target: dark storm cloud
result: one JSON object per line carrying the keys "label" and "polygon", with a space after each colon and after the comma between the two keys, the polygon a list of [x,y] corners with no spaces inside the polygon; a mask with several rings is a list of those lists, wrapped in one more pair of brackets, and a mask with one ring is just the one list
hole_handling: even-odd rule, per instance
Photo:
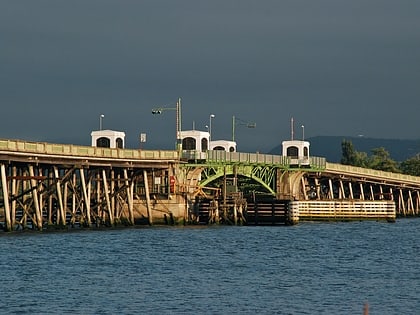
{"label": "dark storm cloud", "polygon": [[148,147],[171,148],[174,142],[175,114],[169,111],[158,117],[151,115],[151,107],[166,105],[173,107],[178,97],[182,97],[184,130],[194,126],[204,130],[211,113],[216,115],[213,124],[214,138],[231,138],[231,115],[257,122],[257,129],[237,128],[238,147],[245,150],[268,151],[290,135],[290,117],[294,117],[297,126],[304,124],[306,137],[321,135],[355,135],[361,133],[374,137],[419,138],[418,115],[420,71],[420,3],[413,1],[224,1],[83,1],[79,0],[67,1],[40,0],[36,1],[0,1],[0,35],[2,44],[0,52],[0,99],[2,110],[1,137],[57,141],[90,144],[90,131],[98,128],[100,114],[105,114],[104,127],[126,131],[128,145],[135,147],[140,131],[148,134]]}

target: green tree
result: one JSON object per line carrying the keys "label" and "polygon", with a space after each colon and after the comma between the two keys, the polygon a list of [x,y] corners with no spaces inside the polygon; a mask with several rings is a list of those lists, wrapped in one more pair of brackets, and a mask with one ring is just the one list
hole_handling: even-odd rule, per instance
{"label": "green tree", "polygon": [[356,166],[361,167],[368,167],[368,157],[366,153],[364,152],[359,152],[355,150],[352,142],[344,139],[341,144],[342,148],[342,153],[341,164]]}
{"label": "green tree", "polygon": [[419,154],[417,155],[402,162],[401,161],[400,168],[401,172],[405,174],[416,176],[420,176],[420,156]]}
{"label": "green tree", "polygon": [[367,168],[369,167],[369,158],[366,152],[362,152],[356,151],[355,156],[355,162],[354,166],[362,167]]}
{"label": "green tree", "polygon": [[372,149],[372,155],[369,159],[369,162],[368,167],[373,169],[391,172],[400,172],[398,165],[398,164],[395,160],[391,159],[389,152],[384,149],[386,148],[381,147],[380,148],[376,148]]}
{"label": "green tree", "polygon": [[341,144],[342,149],[342,153],[341,164],[348,165],[355,165],[356,156],[356,152],[355,150],[352,142],[344,139]]}

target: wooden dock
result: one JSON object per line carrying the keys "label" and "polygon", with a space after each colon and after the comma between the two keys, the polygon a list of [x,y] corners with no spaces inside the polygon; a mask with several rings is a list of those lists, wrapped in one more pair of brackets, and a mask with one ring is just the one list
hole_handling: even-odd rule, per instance
{"label": "wooden dock", "polygon": [[396,219],[396,207],[395,202],[386,200],[378,201],[345,200],[329,200],[327,201],[291,201],[290,204],[291,211],[299,217],[299,221],[314,221],[318,220],[331,221],[370,220],[385,220],[393,223]]}

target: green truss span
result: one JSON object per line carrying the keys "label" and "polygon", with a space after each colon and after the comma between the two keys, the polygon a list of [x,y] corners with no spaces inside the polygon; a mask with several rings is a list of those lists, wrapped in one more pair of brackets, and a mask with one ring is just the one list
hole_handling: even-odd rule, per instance
{"label": "green truss span", "polygon": [[214,151],[208,155],[206,160],[201,160],[194,163],[190,163],[183,165],[189,168],[201,168],[201,179],[199,184],[202,188],[214,181],[226,175],[229,176],[236,175],[250,178],[259,184],[272,194],[276,195],[276,184],[277,174],[279,169],[285,171],[302,170],[303,167],[307,172],[317,172],[325,169],[326,162],[324,158],[314,157],[309,157],[309,163],[302,165],[290,165],[290,158],[276,155],[270,155],[254,153],[243,153],[219,151]]}

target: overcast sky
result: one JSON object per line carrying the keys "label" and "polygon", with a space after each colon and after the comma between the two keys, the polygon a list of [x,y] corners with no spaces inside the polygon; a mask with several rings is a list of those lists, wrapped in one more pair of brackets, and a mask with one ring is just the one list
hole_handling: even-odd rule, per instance
{"label": "overcast sky", "polygon": [[175,141],[175,111],[166,111],[161,115],[151,115],[153,107],[174,107],[178,98],[182,98],[182,128],[205,130],[212,113],[212,136],[214,140],[232,138],[232,116],[258,124],[254,130],[237,124],[235,136],[239,151],[266,152],[291,137],[290,119],[294,118],[295,139],[301,137],[304,128],[305,138],[322,135],[412,139],[420,139],[420,1],[410,0],[251,0],[230,1],[164,0],[0,0],[0,103],[1,109],[0,138],[18,139],[90,145],[90,131],[99,129],[100,114],[104,115],[103,128],[126,132],[126,147],[138,148],[140,132],[148,134],[145,148],[173,149]]}

